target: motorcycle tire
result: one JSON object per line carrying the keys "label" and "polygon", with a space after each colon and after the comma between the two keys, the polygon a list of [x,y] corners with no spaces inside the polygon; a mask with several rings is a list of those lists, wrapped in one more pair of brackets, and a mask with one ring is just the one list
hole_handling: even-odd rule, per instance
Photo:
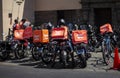
{"label": "motorcycle tire", "polygon": [[4,61],[9,57],[9,53],[7,51],[1,50],[0,53],[0,58],[3,62]]}
{"label": "motorcycle tire", "polygon": [[61,51],[61,54],[63,66],[64,67],[66,68],[68,66],[67,55],[68,54],[67,51],[63,51],[65,50]]}
{"label": "motorcycle tire", "polygon": [[19,45],[18,47],[17,45],[15,52],[15,56],[17,59],[21,59],[25,57],[25,52],[23,46],[24,45]]}
{"label": "motorcycle tire", "polygon": [[85,68],[87,66],[87,62],[86,58],[84,54],[80,54],[79,56],[80,62],[80,68]]}
{"label": "motorcycle tire", "polygon": [[43,48],[43,54],[42,52],[41,57],[42,61],[46,64],[48,64],[52,61],[53,55],[53,53],[47,48]]}
{"label": "motorcycle tire", "polygon": [[31,53],[34,60],[36,61],[40,60],[40,55],[38,49],[37,51],[37,47],[33,47]]}
{"label": "motorcycle tire", "polygon": [[73,52],[69,55],[71,55],[72,63],[72,68],[76,67],[75,66],[74,54],[74,52]]}

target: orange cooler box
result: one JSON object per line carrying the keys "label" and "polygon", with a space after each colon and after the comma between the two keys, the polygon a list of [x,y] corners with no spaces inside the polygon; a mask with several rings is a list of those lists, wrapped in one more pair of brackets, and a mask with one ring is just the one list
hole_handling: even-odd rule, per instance
{"label": "orange cooler box", "polygon": [[24,29],[18,29],[20,30],[15,30],[14,33],[14,39],[19,40],[23,40],[23,37]]}
{"label": "orange cooler box", "polygon": [[61,28],[56,28],[52,29],[52,31],[51,35],[52,39],[67,39],[68,37],[68,32],[67,34],[68,30],[67,32],[68,29],[65,27],[59,27]]}
{"label": "orange cooler box", "polygon": [[42,29],[44,30],[34,30],[33,33],[33,42],[35,42],[48,43],[49,41],[49,31],[46,29]]}
{"label": "orange cooler box", "polygon": [[76,30],[72,31],[72,40],[73,44],[82,43],[83,42],[84,43],[88,43],[87,32],[86,30]]}
{"label": "orange cooler box", "polygon": [[106,25],[100,26],[100,33],[103,34],[106,32],[113,32],[112,28],[110,24],[104,24]]}

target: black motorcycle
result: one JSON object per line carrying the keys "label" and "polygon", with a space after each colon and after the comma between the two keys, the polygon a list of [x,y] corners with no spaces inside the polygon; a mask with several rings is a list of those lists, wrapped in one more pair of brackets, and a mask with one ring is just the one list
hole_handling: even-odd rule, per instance
{"label": "black motorcycle", "polygon": [[85,68],[87,65],[88,53],[87,54],[86,44],[84,43],[78,43],[80,44],[75,44],[74,47],[75,53],[76,51],[75,59],[77,63],[77,65],[81,68]]}
{"label": "black motorcycle", "polygon": [[71,49],[68,43],[70,42],[67,40],[68,41],[64,40],[59,40],[55,41],[52,41],[51,44],[51,53],[54,53],[52,55],[51,62],[52,64],[51,65],[53,68],[56,63],[57,62],[58,62],[64,66],[62,67],[67,67],[71,64],[69,63],[72,62],[72,67],[74,67],[74,54],[75,53],[71,52]]}

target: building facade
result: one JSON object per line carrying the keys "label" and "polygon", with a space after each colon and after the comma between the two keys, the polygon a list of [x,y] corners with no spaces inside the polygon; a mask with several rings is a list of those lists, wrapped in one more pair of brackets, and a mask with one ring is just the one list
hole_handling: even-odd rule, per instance
{"label": "building facade", "polygon": [[35,13],[35,25],[39,25],[45,22],[49,22],[50,21],[55,25],[56,25],[58,20],[61,18],[63,18],[68,22],[76,23],[80,25],[81,24],[87,24],[85,23],[93,25],[97,30],[98,32],[99,30],[99,26],[100,26],[106,23],[110,23],[113,27],[113,29],[119,33],[120,33],[120,4],[120,0],[67,0],[61,1],[53,0],[49,2],[50,1],[44,0],[36,0]]}
{"label": "building facade", "polygon": [[120,24],[119,20],[120,22],[119,16],[120,18],[120,0],[83,0],[81,1],[83,12],[84,10],[84,14],[86,15],[85,21],[89,21],[88,22],[93,24],[94,25],[101,25],[108,22],[109,23],[111,23],[113,25],[119,25]]}
{"label": "building facade", "polygon": [[[0,0],[0,18],[1,16],[0,20],[0,41],[1,39],[5,39],[4,38],[8,33],[9,28],[12,28],[12,26],[14,22],[15,19],[18,19],[19,21],[23,18],[27,18],[31,21],[34,22],[34,10],[35,12],[34,7],[34,3],[35,5],[34,0]],[[3,35],[1,35],[1,34],[5,34]]]}
{"label": "building facade", "polygon": [[[19,19],[19,22],[22,18],[26,18],[30,20],[36,26],[38,26],[42,24],[43,23],[51,21],[54,25],[57,25],[58,20],[62,18],[64,18],[67,22],[71,22],[75,23],[80,24],[88,23],[99,28],[99,26],[105,24],[105,23],[109,23],[113,25],[113,26],[117,31],[120,29],[119,24],[120,26],[120,0],[0,0],[0,20],[0,24],[1,28],[0,29],[0,33],[8,32],[8,28],[11,28],[13,23],[14,23],[14,19]],[[2,39],[4,37],[0,35],[0,39]],[[20,4],[18,3],[21,2]]]}
{"label": "building facade", "polygon": [[70,22],[75,21],[78,17],[79,15],[80,17],[80,12],[79,12],[82,7],[80,3],[81,0],[36,0],[35,5],[35,24],[38,25],[43,24],[41,23],[49,22],[49,21],[56,25],[58,20],[62,18],[63,18],[68,21]]}
{"label": "building facade", "polygon": [[117,31],[115,32],[120,33],[119,29],[120,31],[120,0],[81,0],[82,9],[83,11],[82,10],[84,17],[84,21],[90,24],[91,24],[97,28],[97,31],[99,31],[98,29],[100,28],[98,27],[106,23],[110,23],[112,26],[114,31]]}

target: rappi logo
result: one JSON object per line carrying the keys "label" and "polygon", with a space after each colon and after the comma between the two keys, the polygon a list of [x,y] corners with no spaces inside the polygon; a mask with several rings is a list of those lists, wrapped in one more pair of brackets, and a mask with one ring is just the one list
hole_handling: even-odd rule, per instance
{"label": "rappi logo", "polygon": [[108,31],[109,29],[108,30],[107,26],[105,26],[102,28],[104,31]]}
{"label": "rappi logo", "polygon": [[82,39],[84,37],[83,34],[77,34],[77,38],[80,39]]}
{"label": "rappi logo", "polygon": [[39,40],[40,36],[38,35],[34,35],[34,40]]}
{"label": "rappi logo", "polygon": [[55,33],[54,31],[55,35],[61,35],[62,32],[63,34],[63,31],[55,31]]}

